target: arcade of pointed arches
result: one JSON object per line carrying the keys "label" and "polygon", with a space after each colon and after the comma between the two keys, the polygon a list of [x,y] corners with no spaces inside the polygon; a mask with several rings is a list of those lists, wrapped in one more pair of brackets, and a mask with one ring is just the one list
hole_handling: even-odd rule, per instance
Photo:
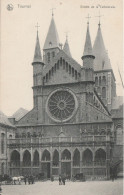
{"label": "arcade of pointed arches", "polygon": [[[61,160],[62,162],[67,161],[72,161],[73,163],[73,167],[85,166],[89,166],[93,164],[93,162],[97,165],[101,165],[105,164],[106,158],[106,153],[104,149],[102,148],[97,148],[95,152],[92,151],[92,149],[88,148],[82,151],[79,150],[81,149],[75,148],[73,152],[72,152],[68,149],[64,149],[60,152],[56,149],[51,153],[49,150],[45,149],[43,151],[41,155],[36,148],[32,155],[31,152],[27,149],[21,154],[18,150],[14,150],[11,152],[10,159],[10,166],[13,167],[20,167],[21,162],[22,160],[22,167],[30,167],[32,162],[34,167],[38,167],[41,161],[42,162],[52,162],[52,166],[54,167],[58,167],[59,165],[59,161]],[[82,162],[82,165],[80,165],[80,162]]]}

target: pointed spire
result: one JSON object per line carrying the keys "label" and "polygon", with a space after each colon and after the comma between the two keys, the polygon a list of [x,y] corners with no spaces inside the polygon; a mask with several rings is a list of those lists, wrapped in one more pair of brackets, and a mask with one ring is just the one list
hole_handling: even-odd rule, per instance
{"label": "pointed spire", "polygon": [[87,22],[87,30],[85,43],[83,55],[84,56],[90,55],[93,56],[92,47],[90,35],[89,28],[89,22]]}
{"label": "pointed spire", "polygon": [[59,38],[55,23],[54,18],[54,16],[52,12],[52,17],[48,32],[45,42],[44,47],[43,49],[47,49],[59,47],[59,42],[60,44],[59,39]]}
{"label": "pointed spire", "polygon": [[33,62],[42,62],[42,59],[40,46],[38,32],[38,28],[37,30],[37,34],[36,43],[34,57]]}
{"label": "pointed spire", "polygon": [[108,56],[107,50],[106,50],[103,39],[101,29],[101,25],[99,20],[97,35],[93,46],[93,52],[95,56],[94,65],[94,70],[104,70],[111,69],[111,65],[110,60]]}
{"label": "pointed spire", "polygon": [[66,34],[66,40],[64,45],[63,50],[69,57],[73,57],[71,55],[70,48],[68,42],[68,36]]}

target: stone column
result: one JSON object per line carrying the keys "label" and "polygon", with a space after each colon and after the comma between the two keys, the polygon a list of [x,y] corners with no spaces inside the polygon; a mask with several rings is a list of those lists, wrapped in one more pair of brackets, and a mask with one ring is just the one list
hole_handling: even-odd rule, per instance
{"label": "stone column", "polygon": [[20,175],[24,174],[23,173],[22,168],[23,170],[23,152],[21,148],[20,153]]}
{"label": "stone column", "polygon": [[72,180],[73,170],[73,152],[71,148],[71,178]]}
{"label": "stone column", "polygon": [[[42,152],[39,148],[39,173],[43,172],[41,170],[42,166],[41,161],[41,152]],[[39,138],[39,140],[40,140],[40,139]]]}
{"label": "stone column", "polygon": [[110,137],[108,134],[106,137],[106,175],[108,181],[110,178]]}
{"label": "stone column", "polygon": [[93,168],[93,181],[95,178],[95,171],[94,173],[95,165],[95,149],[93,149],[93,166],[92,164]]}
{"label": "stone column", "polygon": [[59,148],[59,174],[61,174],[61,148]]}
{"label": "stone column", "polygon": [[93,181],[95,178],[95,171],[94,173],[95,165],[95,151],[94,138],[94,134],[93,137]]}
{"label": "stone column", "polygon": [[31,176],[33,172],[33,150],[32,146],[33,140],[32,139],[34,138],[31,138]]}
{"label": "stone column", "polygon": [[83,152],[81,148],[80,150],[80,173],[82,173],[82,155],[83,157],[82,152]]}
{"label": "stone column", "polygon": [[[53,159],[52,146],[51,148],[51,153],[50,166],[50,176],[52,176],[52,169]],[[52,137],[51,140],[52,142]]]}

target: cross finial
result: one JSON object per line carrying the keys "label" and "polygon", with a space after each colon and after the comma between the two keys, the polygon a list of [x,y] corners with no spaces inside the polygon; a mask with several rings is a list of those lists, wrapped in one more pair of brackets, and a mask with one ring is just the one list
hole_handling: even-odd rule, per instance
{"label": "cross finial", "polygon": [[89,19],[91,18],[88,13],[88,16],[86,18],[88,19],[87,24],[89,24]]}
{"label": "cross finial", "polygon": [[99,11],[99,15],[95,17],[99,17],[99,24],[98,24],[100,28],[101,23],[100,22],[100,18],[104,15],[100,15],[100,9]]}
{"label": "cross finial", "polygon": [[54,14],[53,10],[57,9],[56,8],[52,8],[51,10],[52,12],[52,16],[54,16]]}
{"label": "cross finial", "polygon": [[37,29],[37,33],[38,31],[39,26],[40,27],[37,22],[37,25],[35,26]]}

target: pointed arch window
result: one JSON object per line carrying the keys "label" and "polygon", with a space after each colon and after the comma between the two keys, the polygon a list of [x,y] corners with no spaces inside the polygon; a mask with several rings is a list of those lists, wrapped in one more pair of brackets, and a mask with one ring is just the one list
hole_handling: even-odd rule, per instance
{"label": "pointed arch window", "polygon": [[72,68],[72,77],[74,77],[74,68]]}
{"label": "pointed arch window", "polygon": [[75,69],[75,78],[77,81],[77,71]]}
{"label": "pointed arch window", "polygon": [[66,70],[68,73],[68,63],[66,63]]}
{"label": "pointed arch window", "polygon": [[50,61],[50,52],[48,52],[47,55],[47,60],[49,64]]}
{"label": "pointed arch window", "polygon": [[102,89],[102,97],[105,98],[106,98],[106,88],[104,86]]}
{"label": "pointed arch window", "polygon": [[63,58],[63,69],[65,69],[65,60]]}
{"label": "pointed arch window", "polygon": [[69,74],[71,74],[71,66],[69,64]]}
{"label": "pointed arch window", "polygon": [[101,86],[101,75],[99,78],[99,86]]}
{"label": "pointed arch window", "polygon": [[116,144],[119,145],[123,145],[123,128],[120,126],[118,126],[116,130]]}
{"label": "pointed arch window", "polygon": [[107,77],[103,76],[102,81],[102,85],[106,85],[106,78]]}
{"label": "pointed arch window", "polygon": [[98,77],[95,77],[95,85],[98,86]]}

